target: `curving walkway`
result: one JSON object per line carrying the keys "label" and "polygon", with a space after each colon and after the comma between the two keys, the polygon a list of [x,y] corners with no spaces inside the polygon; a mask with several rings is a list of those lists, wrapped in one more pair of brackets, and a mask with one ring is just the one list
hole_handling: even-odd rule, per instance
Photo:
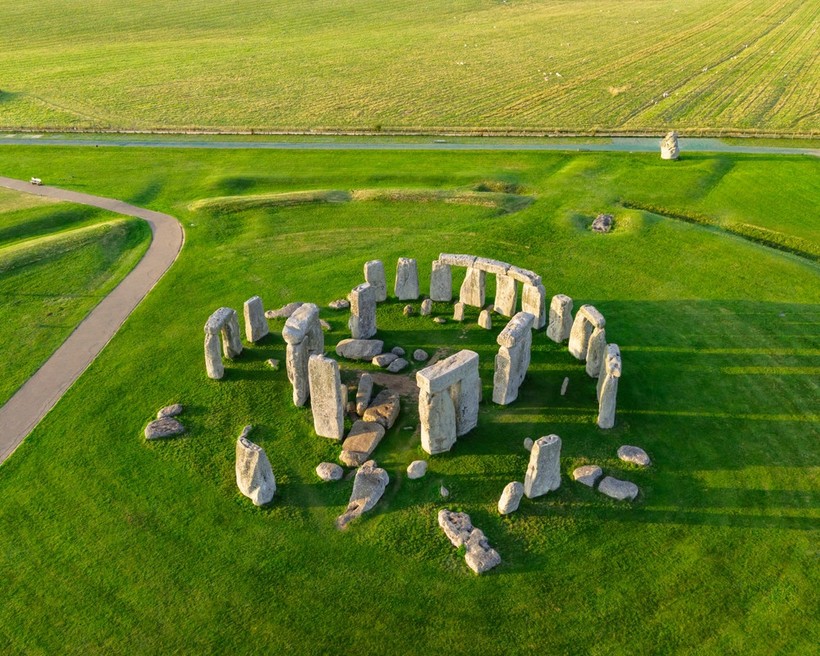
{"label": "curving walkway", "polygon": [[184,233],[180,224],[174,217],[116,200],[45,186],[35,186],[25,182],[0,176],[0,186],[17,191],[96,207],[145,220],[151,228],[152,240],[147,251],[132,271],[91,311],[66,340],[39,369],[0,409],[0,464],[6,459],[49,411],[108,343],[130,314],[170,267],[178,256],[184,241]]}

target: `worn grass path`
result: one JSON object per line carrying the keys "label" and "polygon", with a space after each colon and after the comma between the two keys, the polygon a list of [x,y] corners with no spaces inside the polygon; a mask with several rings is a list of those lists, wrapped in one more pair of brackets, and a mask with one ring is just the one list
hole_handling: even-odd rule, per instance
{"label": "worn grass path", "polygon": [[117,287],[96,306],[67,339],[29,380],[0,409],[0,464],[6,459],[56,403],[111,339],[128,316],[174,262],[183,244],[184,234],[178,221],[172,216],[137,207],[120,201],[46,186],[36,186],[12,178],[0,177],[0,186],[25,193],[97,207],[121,214],[142,219],[148,223],[152,232],[152,241],[146,253],[134,269],[123,279]]}

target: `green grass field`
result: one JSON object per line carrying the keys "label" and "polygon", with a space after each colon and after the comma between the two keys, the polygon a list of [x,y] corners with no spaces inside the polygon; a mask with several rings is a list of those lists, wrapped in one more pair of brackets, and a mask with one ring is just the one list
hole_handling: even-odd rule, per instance
{"label": "green grass field", "polygon": [[[806,209],[818,205],[816,158],[687,155],[678,162],[663,162],[655,155],[606,154],[196,151],[0,147],[0,170],[21,178],[35,171],[51,184],[117,198],[173,214],[185,225],[186,245],[173,267],[67,395],[0,469],[0,576],[0,650],[4,653],[348,653],[372,650],[395,653],[784,654],[817,654],[818,426],[820,422],[820,267],[809,258],[762,246],[724,229],[735,221],[817,246],[820,226]],[[407,406],[374,454],[392,480],[377,508],[340,534],[332,523],[345,507],[352,481],[322,485],[312,471],[321,460],[335,460],[339,447],[313,434],[310,410],[293,408],[285,371],[272,372],[263,361],[285,356],[280,322],[271,321],[273,334],[241,355],[220,383],[205,378],[201,327],[212,310],[260,294],[269,308],[294,300],[316,301],[332,326],[328,346],[347,335],[347,314],[325,308],[361,280],[363,261],[381,257],[391,272],[399,255],[417,257],[425,288],[431,260],[441,251],[467,252],[507,260],[542,273],[548,294],[564,293],[603,310],[609,340],[620,344],[624,360],[617,428],[604,432],[595,427],[594,383],[562,347],[537,334],[530,373],[517,403],[507,408],[482,403],[479,426],[450,453],[430,458],[430,473],[418,482],[405,479],[405,465],[421,456],[415,407]],[[477,328],[474,311],[465,325],[402,317],[400,301],[379,308],[379,333],[389,346],[476,349],[481,358],[485,400],[490,398],[495,338],[503,319],[490,332]],[[505,483],[523,478],[528,458],[521,440],[555,432],[563,438],[561,489],[502,519],[494,508]],[[234,441],[247,422],[270,456],[279,488],[272,507],[258,510],[235,490]],[[468,511],[503,557],[503,565],[482,578],[472,575],[436,525],[436,513],[444,507]],[[641,486],[634,504],[619,504],[569,480],[573,467],[592,462]],[[188,435],[161,443],[145,443],[140,432],[160,406],[183,401]],[[290,204],[274,193],[408,189],[398,200],[384,193],[366,202]],[[512,190],[535,201],[512,209],[437,201],[481,188]],[[623,443],[642,445],[655,461],[647,471],[619,462],[614,451]],[[603,237],[586,228],[602,210],[616,214],[616,230]],[[707,218],[715,228],[667,217],[685,211]],[[236,195],[258,197],[252,204],[225,202]],[[445,505],[437,494],[442,482],[453,493]],[[571,378],[567,397],[558,394],[564,375]],[[652,206],[657,212],[624,208],[626,204]]]}
{"label": "green grass field", "polygon": [[65,339],[88,312],[125,276],[141,257],[150,242],[150,228],[142,221],[119,218],[115,214],[68,203],[57,203],[0,189],[0,322],[13,338],[0,357],[0,404],[4,403],[34,372]]}
{"label": "green grass field", "polygon": [[820,100],[818,5],[800,0],[584,0],[572,2],[561,0],[468,0],[409,3],[393,0],[239,1],[217,4],[204,0],[174,3],[156,1],[75,3],[53,0],[24,4],[0,0],[0,40],[5,45],[0,67],[0,128],[65,128],[262,130],[267,129],[503,130],[660,132],[667,130],[817,135]]}

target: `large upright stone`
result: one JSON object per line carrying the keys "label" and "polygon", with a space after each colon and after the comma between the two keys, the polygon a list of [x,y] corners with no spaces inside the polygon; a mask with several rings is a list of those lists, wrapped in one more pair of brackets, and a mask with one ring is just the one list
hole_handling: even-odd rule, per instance
{"label": "large upright stone", "polygon": [[354,339],[369,339],[377,333],[376,320],[376,297],[373,287],[368,283],[363,283],[354,288],[349,295],[351,315],[349,321],[349,328]]}
{"label": "large upright stone", "polygon": [[494,310],[498,313],[507,317],[511,317],[516,313],[517,301],[517,281],[512,277],[506,274],[498,274],[496,277],[496,293],[494,301]]}
{"label": "large upright stone", "polygon": [[288,378],[293,387],[293,401],[296,406],[304,406],[310,394],[308,361],[311,355],[320,355],[324,353],[324,336],[319,320],[319,309],[315,304],[305,303],[294,312],[287,320],[282,332],[286,345],[286,366]]}
{"label": "large upright stone", "polygon": [[608,429],[614,427],[617,401],[618,382],[621,375],[622,367],[620,351],[617,344],[607,344],[606,352],[598,379],[597,390],[599,409],[597,421],[598,426],[603,429]]}
{"label": "large upright stone", "polygon": [[457,438],[455,406],[448,389],[433,393],[421,391],[419,398],[419,417],[421,425],[421,444],[423,449],[430,454],[442,453],[450,450],[455,443]]}
{"label": "large upright stone", "polygon": [[486,272],[480,269],[473,267],[468,267],[466,271],[465,277],[460,289],[460,302],[465,305],[476,307],[483,307],[485,300],[485,288]]}
{"label": "large upright stone", "polygon": [[224,356],[229,359],[233,359],[239,356],[243,350],[237,314],[234,309],[223,307],[215,311],[206,322],[204,327],[205,337],[204,348],[205,352],[206,370],[209,377],[213,379],[221,379],[224,374],[224,367],[219,352],[219,339],[222,338],[222,349]]}
{"label": "large upright stone", "polygon": [[252,426],[246,426],[236,443],[236,458],[235,469],[237,486],[242,494],[251,499],[256,506],[263,506],[272,500],[276,490],[276,484],[270,463],[263,448],[247,439]]}
{"label": "large upright stone", "polygon": [[244,316],[246,336],[247,341],[254,343],[258,341],[269,334],[269,326],[264,311],[262,299],[258,296],[254,296],[244,303]]}
{"label": "large upright stone", "polygon": [[586,360],[590,338],[595,328],[603,328],[605,325],[605,320],[599,311],[591,305],[582,305],[576,314],[570,333],[568,348],[571,355],[582,362]]}
{"label": "large upright stone", "polygon": [[353,490],[347,507],[344,513],[337,518],[336,526],[341,530],[345,528],[349,522],[373,508],[382,496],[389,481],[389,476],[385,470],[379,467],[371,460],[364,463],[357,471],[354,481]]}
{"label": "large upright stone", "polygon": [[402,257],[398,259],[396,277],[394,289],[395,294],[398,300],[417,300],[420,294],[419,287],[417,263],[415,259]]}
{"label": "large upright stone", "polygon": [[452,273],[451,266],[442,262],[441,260],[433,260],[432,265],[430,284],[430,300],[440,302],[450,302],[453,296],[452,283]]}
{"label": "large upright stone", "polygon": [[678,134],[674,131],[670,131],[660,143],[661,158],[665,160],[676,160],[679,156]]}
{"label": "large upright stone", "polygon": [[544,285],[539,282],[536,286],[525,282],[522,289],[522,311],[532,314],[534,318],[533,329],[542,329],[546,324],[546,291]]}
{"label": "large upright stone", "polygon": [[538,438],[533,445],[524,483],[525,495],[529,498],[539,497],[560,487],[560,462],[561,440],[556,434]]}
{"label": "large upright stone", "polygon": [[334,360],[323,355],[311,355],[309,359],[309,383],[311,403],[315,431],[318,436],[341,440],[344,435],[344,409],[346,400],[342,395],[342,388],[338,363]]}
{"label": "large upright stone", "polygon": [[605,328],[594,328],[588,343],[586,359],[586,372],[590,377],[597,378],[599,375],[606,351],[606,337]]}
{"label": "large upright stone", "polygon": [[554,295],[550,303],[549,316],[549,322],[546,333],[549,338],[556,343],[560,343],[569,338],[571,332],[573,321],[572,313],[573,305],[573,299],[563,294]]}
{"label": "large upright stone", "polygon": [[493,385],[493,402],[498,404],[505,405],[512,403],[517,397],[530,363],[531,353],[533,316],[526,312],[518,312],[508,323],[498,336],[497,341],[500,347],[495,359],[495,365]]}
{"label": "large upright stone", "polygon": [[381,302],[386,300],[387,296],[386,276],[384,266],[382,260],[372,260],[364,263],[364,277],[366,282],[370,284],[373,289],[376,302]]}

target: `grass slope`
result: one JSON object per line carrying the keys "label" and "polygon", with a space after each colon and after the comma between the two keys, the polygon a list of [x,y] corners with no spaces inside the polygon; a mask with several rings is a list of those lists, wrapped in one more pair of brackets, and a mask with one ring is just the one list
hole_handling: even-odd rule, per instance
{"label": "grass slope", "polygon": [[[358,651],[376,643],[384,653],[491,653],[629,653],[810,653],[815,650],[817,502],[820,281],[816,264],[695,225],[619,207],[623,197],[678,207],[685,197],[698,204],[721,184],[712,168],[727,160],[733,164],[722,180],[769,160],[752,157],[694,157],[678,166],[640,155],[472,153],[468,154],[98,151],[83,170],[76,165],[85,154],[69,149],[0,149],[0,165],[10,173],[36,165],[50,181],[146,204],[183,218],[187,243],[176,264],[76,385],[1,469],[0,576],[5,583],[5,602],[0,608],[0,642],[5,652],[78,653],[183,651],[320,653]],[[518,401],[508,409],[482,404],[479,427],[448,454],[431,458],[427,478],[409,482],[402,472],[420,453],[414,408],[407,406],[374,455],[390,473],[391,485],[377,508],[343,534],[333,528],[352,483],[320,484],[312,470],[319,461],[335,459],[339,447],[313,435],[310,410],[293,408],[285,374],[265,367],[265,358],[283,358],[284,344],[277,331],[233,362],[221,383],[204,378],[201,325],[214,308],[261,294],[269,308],[294,299],[317,301],[332,327],[328,344],[346,335],[346,314],[323,308],[360,280],[363,261],[380,256],[390,269],[398,256],[416,256],[426,285],[429,261],[441,250],[472,252],[533,268],[543,274],[549,294],[562,292],[599,307],[607,318],[607,334],[625,354],[617,427],[606,433],[595,428],[594,384],[561,345],[536,337],[532,368]],[[254,208],[243,212],[190,211],[190,202],[214,196],[357,188],[461,188],[497,181],[514,182],[537,200],[519,213],[441,203],[374,202]],[[489,395],[496,332],[477,329],[474,311],[465,325],[402,317],[399,301],[379,306],[379,332],[389,346],[475,348],[481,357],[486,399]],[[554,431],[563,437],[562,488],[502,519],[493,508],[505,483],[522,477],[528,459],[521,440]],[[452,490],[446,506],[468,511],[503,556],[503,565],[485,578],[473,576],[436,526],[440,483]],[[280,489],[272,507],[258,510],[236,492],[233,471],[234,441],[246,422],[270,456]],[[590,461],[641,485],[642,497],[633,505],[618,504],[568,480],[573,467]],[[145,444],[140,431],[158,407],[181,399],[189,435],[169,442]],[[747,193],[787,197],[818,171],[816,160],[794,158],[799,176]],[[656,464],[644,471],[617,461],[615,449],[625,442],[646,447]],[[595,212],[613,210],[618,228],[606,237],[586,229]],[[568,396],[558,394],[563,376],[571,377]]]}
{"label": "grass slope", "polygon": [[668,128],[807,134],[818,130],[820,36],[815,28],[819,15],[816,3],[793,0],[669,0],[497,1],[479,0],[404,2],[397,0],[237,1],[219,4],[203,0],[176,3],[142,0],[126,4],[112,0],[84,3],[44,0],[33,5],[0,0],[0,39],[6,46],[0,69],[0,127],[166,128],[255,129],[274,128],[464,128],[658,131]]}

